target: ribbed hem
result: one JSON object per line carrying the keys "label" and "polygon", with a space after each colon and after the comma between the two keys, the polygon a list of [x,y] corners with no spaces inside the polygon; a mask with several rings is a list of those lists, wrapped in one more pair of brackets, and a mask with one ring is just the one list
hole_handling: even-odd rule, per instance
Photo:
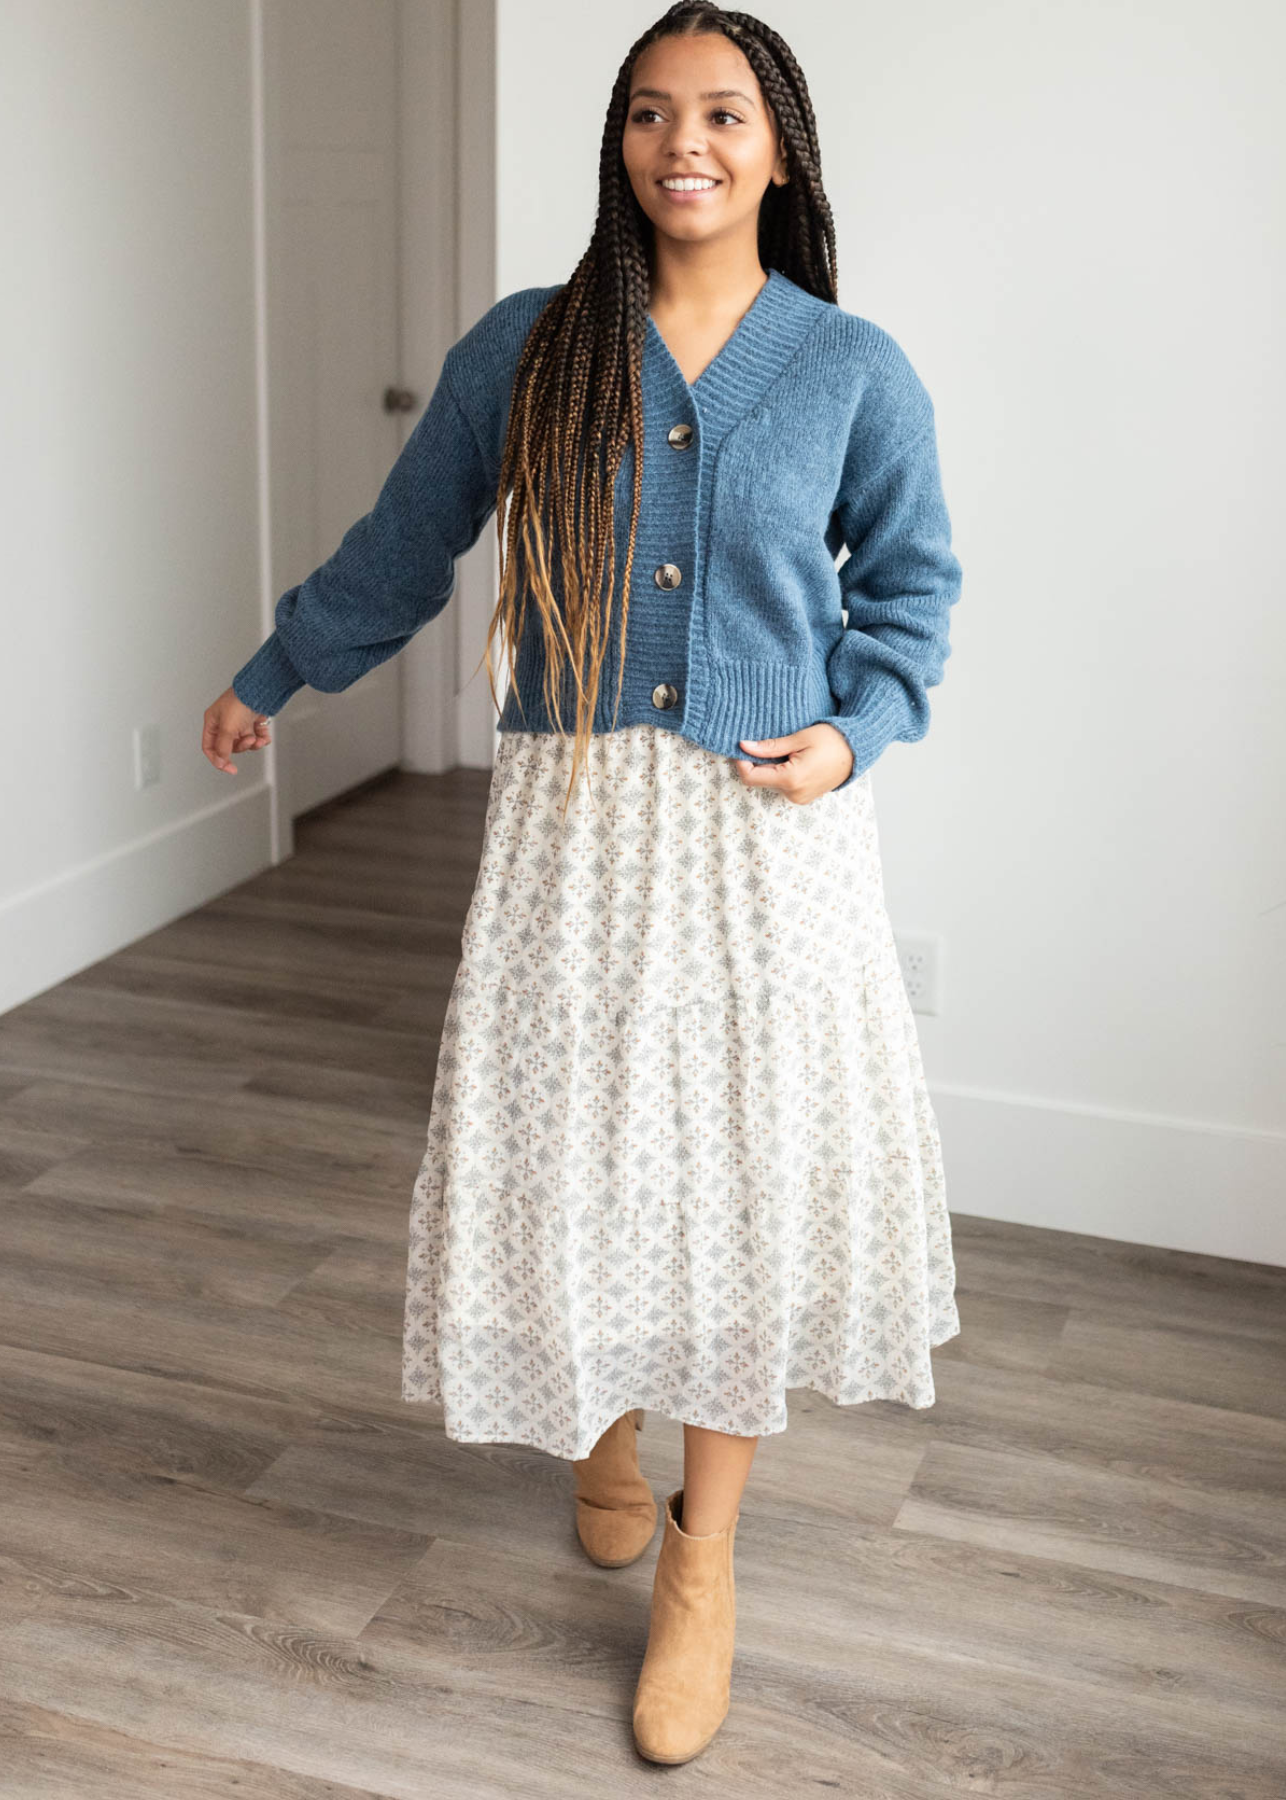
{"label": "ribbed hem", "polygon": [[[645,723],[683,735],[718,755],[759,763],[778,760],[775,755],[758,756],[741,749],[742,740],[758,741],[787,736],[829,717],[836,700],[819,668],[782,665],[707,661],[698,665],[684,696],[679,673],[674,684],[680,686],[680,701],[672,709],[654,705],[651,689],[628,669],[615,729]],[[520,688],[526,717],[518,709],[518,690],[510,687],[497,722],[498,732],[529,731],[546,734],[556,729],[537,687],[524,685]],[[602,685],[592,727],[596,735],[611,732],[614,676]],[[562,722],[569,736],[574,727],[574,707],[568,694]]]}
{"label": "ribbed hem", "polygon": [[833,708],[835,701],[820,665],[802,668],[776,663],[727,662],[707,660],[694,664],[689,685],[688,717],[695,722],[703,741],[731,756],[743,756],[740,740],[756,741],[787,735],[810,725]]}

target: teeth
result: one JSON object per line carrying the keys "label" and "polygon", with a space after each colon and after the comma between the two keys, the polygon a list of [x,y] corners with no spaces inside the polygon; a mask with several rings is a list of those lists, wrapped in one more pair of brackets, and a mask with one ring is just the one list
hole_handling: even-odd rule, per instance
{"label": "teeth", "polygon": [[718,184],[713,178],[667,178],[662,181],[661,185],[672,191],[692,191],[710,188]]}

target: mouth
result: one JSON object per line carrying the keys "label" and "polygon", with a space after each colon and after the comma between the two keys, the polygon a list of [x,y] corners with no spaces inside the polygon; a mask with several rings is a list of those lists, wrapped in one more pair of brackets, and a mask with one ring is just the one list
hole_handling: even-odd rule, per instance
{"label": "mouth", "polygon": [[709,177],[668,177],[658,179],[657,185],[662,194],[670,201],[682,204],[696,203],[717,192],[722,183],[721,179]]}

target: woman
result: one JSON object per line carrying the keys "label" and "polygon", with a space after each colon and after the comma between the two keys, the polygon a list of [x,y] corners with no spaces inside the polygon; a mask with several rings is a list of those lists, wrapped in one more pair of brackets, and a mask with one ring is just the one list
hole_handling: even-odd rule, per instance
{"label": "woman", "polygon": [[484,848],[442,1036],[423,1163],[413,1191],[402,1395],[442,1403],[449,1437],[532,1444],[573,1462],[579,1542],[604,1567],[632,1563],[653,1539],[658,1507],[638,1466],[637,1429],[648,1406],[684,1423],[684,1485],[668,1496],[632,1722],[638,1749],[656,1762],[684,1762],[711,1742],[729,1707],[734,1628],[733,1537],[758,1436],[786,1428],[786,1387],[811,1386],[842,1406],[879,1398],[932,1405],[931,1348],[959,1332],[939,1139],[884,899],[869,768],[890,741],[923,736],[961,580],[940,483],[931,402],[894,339],[836,303],[834,237],[806,84],[784,40],[749,15],[676,5],[629,51],[607,110],[597,228],[570,281],[506,296],[450,350],[433,397],[376,503],[327,563],[277,604],[277,628],[206,715],[205,748],[216,767],[268,741],[268,717],[301,685],[341,689],[399,649],[451,596],[456,559],[496,513],[502,588],[486,646],[502,630],[512,677],[489,794]]}

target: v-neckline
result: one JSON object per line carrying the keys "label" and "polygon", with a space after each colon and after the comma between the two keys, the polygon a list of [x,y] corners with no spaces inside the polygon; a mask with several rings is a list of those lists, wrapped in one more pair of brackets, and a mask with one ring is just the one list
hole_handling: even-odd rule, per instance
{"label": "v-neckline", "polygon": [[762,306],[773,284],[781,278],[778,270],[770,267],[765,281],[723,345],[703,368],[693,382],[688,382],[672,351],[650,312],[646,313],[647,326],[650,334],[688,393],[695,395],[719,365],[724,363],[750,325],[753,317]]}

